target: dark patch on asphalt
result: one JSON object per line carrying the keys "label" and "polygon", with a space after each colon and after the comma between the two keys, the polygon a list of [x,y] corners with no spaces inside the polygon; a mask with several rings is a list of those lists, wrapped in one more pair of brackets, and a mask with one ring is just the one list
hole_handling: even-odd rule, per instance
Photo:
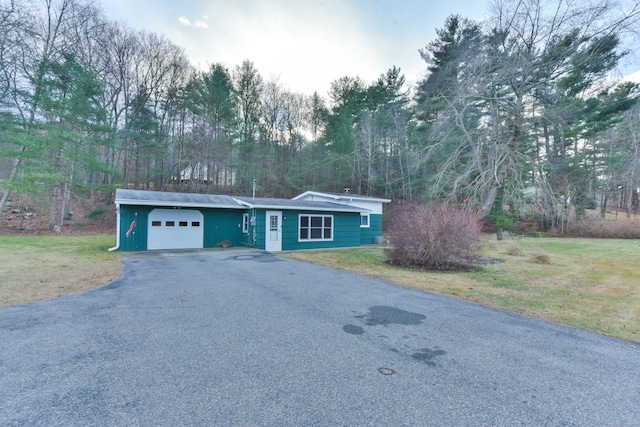
{"label": "dark patch on asphalt", "polygon": [[[427,317],[419,313],[410,312],[396,307],[386,306],[374,306],[369,308],[368,313],[356,315],[354,317],[363,321],[366,326],[371,326],[406,325],[410,326],[423,324]],[[412,359],[416,361],[421,362],[431,367],[435,367],[437,358],[448,353],[437,347],[431,348],[422,348],[409,353]],[[355,335],[360,335],[365,333],[365,328],[351,324],[347,324],[343,326],[343,331]],[[407,333],[400,337],[404,340],[411,340],[412,337],[417,337],[416,333]],[[389,350],[394,353],[398,354],[403,353],[396,346],[389,346]],[[377,337],[385,341],[391,339],[386,335],[382,334],[378,334]],[[403,345],[405,349],[411,348],[411,345]]]}
{"label": "dark patch on asphalt", "polygon": [[113,282],[100,288],[97,289],[99,290],[111,290],[119,288],[122,284],[122,282],[121,280],[117,280]]}
{"label": "dark patch on asphalt", "polygon": [[356,325],[348,324],[343,326],[343,330],[348,333],[356,335],[359,335],[364,333],[364,329],[361,327]]}
{"label": "dark patch on asphalt", "polygon": [[278,258],[271,254],[267,252],[261,252],[259,253],[252,253],[237,255],[227,258],[227,260],[249,261],[266,262],[279,262],[284,260]]}
{"label": "dark patch on asphalt", "polygon": [[430,366],[437,366],[434,360],[435,358],[446,354],[446,351],[439,349],[435,349],[423,348],[412,354],[413,359],[424,363]]}
{"label": "dark patch on asphalt", "polygon": [[34,317],[25,318],[21,321],[14,322],[10,323],[0,323],[0,329],[10,331],[16,331],[29,329],[36,326],[40,325],[42,323],[40,319],[34,316]]}
{"label": "dark patch on asphalt", "polygon": [[234,256],[233,259],[238,260],[253,260],[258,256],[256,255],[237,255],[239,256]]}
{"label": "dark patch on asphalt", "polygon": [[385,306],[375,306],[369,308],[369,312],[364,315],[355,316],[356,318],[363,319],[368,326],[376,326],[381,325],[386,326],[391,324],[408,325],[420,325],[427,317],[418,313],[409,312],[395,307]]}

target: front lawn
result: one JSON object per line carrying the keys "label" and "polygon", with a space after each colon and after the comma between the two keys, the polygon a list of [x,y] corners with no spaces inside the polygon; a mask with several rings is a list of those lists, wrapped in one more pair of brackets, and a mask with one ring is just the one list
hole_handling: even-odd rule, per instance
{"label": "front lawn", "polygon": [[108,248],[114,245],[114,235],[74,236],[0,236],[0,301],[0,306],[14,305],[61,296],[90,289],[107,284],[119,278],[122,270],[121,252],[108,252]]}

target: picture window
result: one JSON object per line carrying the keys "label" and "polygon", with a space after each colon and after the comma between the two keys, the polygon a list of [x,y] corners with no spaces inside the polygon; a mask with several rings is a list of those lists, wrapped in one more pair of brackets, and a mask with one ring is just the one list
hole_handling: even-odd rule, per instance
{"label": "picture window", "polygon": [[299,220],[299,241],[310,241],[333,240],[333,216],[329,215],[300,215]]}

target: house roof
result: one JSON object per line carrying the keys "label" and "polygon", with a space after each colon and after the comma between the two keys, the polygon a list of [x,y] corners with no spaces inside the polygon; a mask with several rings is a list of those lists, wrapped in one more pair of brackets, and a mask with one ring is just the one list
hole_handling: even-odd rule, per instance
{"label": "house roof", "polygon": [[303,209],[319,211],[359,212],[369,212],[368,209],[331,202],[288,199],[270,198],[235,197],[235,199],[251,208],[280,209],[284,210],[291,209]]}
{"label": "house roof", "polygon": [[239,203],[231,196],[206,194],[166,192],[141,190],[116,189],[116,196],[115,201],[116,205],[122,204],[131,205],[162,206],[203,207],[218,207],[236,209],[245,209],[245,206]]}
{"label": "house roof", "polygon": [[369,196],[349,193],[337,193],[325,192],[307,191],[293,198],[293,200],[299,200],[305,198],[317,196],[323,198],[331,198],[338,201],[344,200],[348,201],[355,200],[367,201],[385,203],[389,203],[392,201],[389,199],[381,198],[377,198]]}
{"label": "house roof", "polygon": [[270,198],[235,197],[223,195],[166,192],[142,190],[117,189],[115,204],[178,207],[197,207],[239,209],[255,208],[288,210],[292,209],[322,211],[347,212],[370,212],[366,209],[333,202]]}

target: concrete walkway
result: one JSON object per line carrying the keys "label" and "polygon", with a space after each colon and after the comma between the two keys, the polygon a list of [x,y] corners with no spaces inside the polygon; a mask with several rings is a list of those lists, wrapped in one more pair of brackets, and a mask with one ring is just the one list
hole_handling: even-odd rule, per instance
{"label": "concrete walkway", "polygon": [[0,309],[0,426],[86,426],[165,426],[188,425],[227,426],[483,426],[590,426],[640,426],[640,349],[630,343],[486,308],[260,252],[237,250],[127,255],[123,277],[109,286],[64,298]]}

